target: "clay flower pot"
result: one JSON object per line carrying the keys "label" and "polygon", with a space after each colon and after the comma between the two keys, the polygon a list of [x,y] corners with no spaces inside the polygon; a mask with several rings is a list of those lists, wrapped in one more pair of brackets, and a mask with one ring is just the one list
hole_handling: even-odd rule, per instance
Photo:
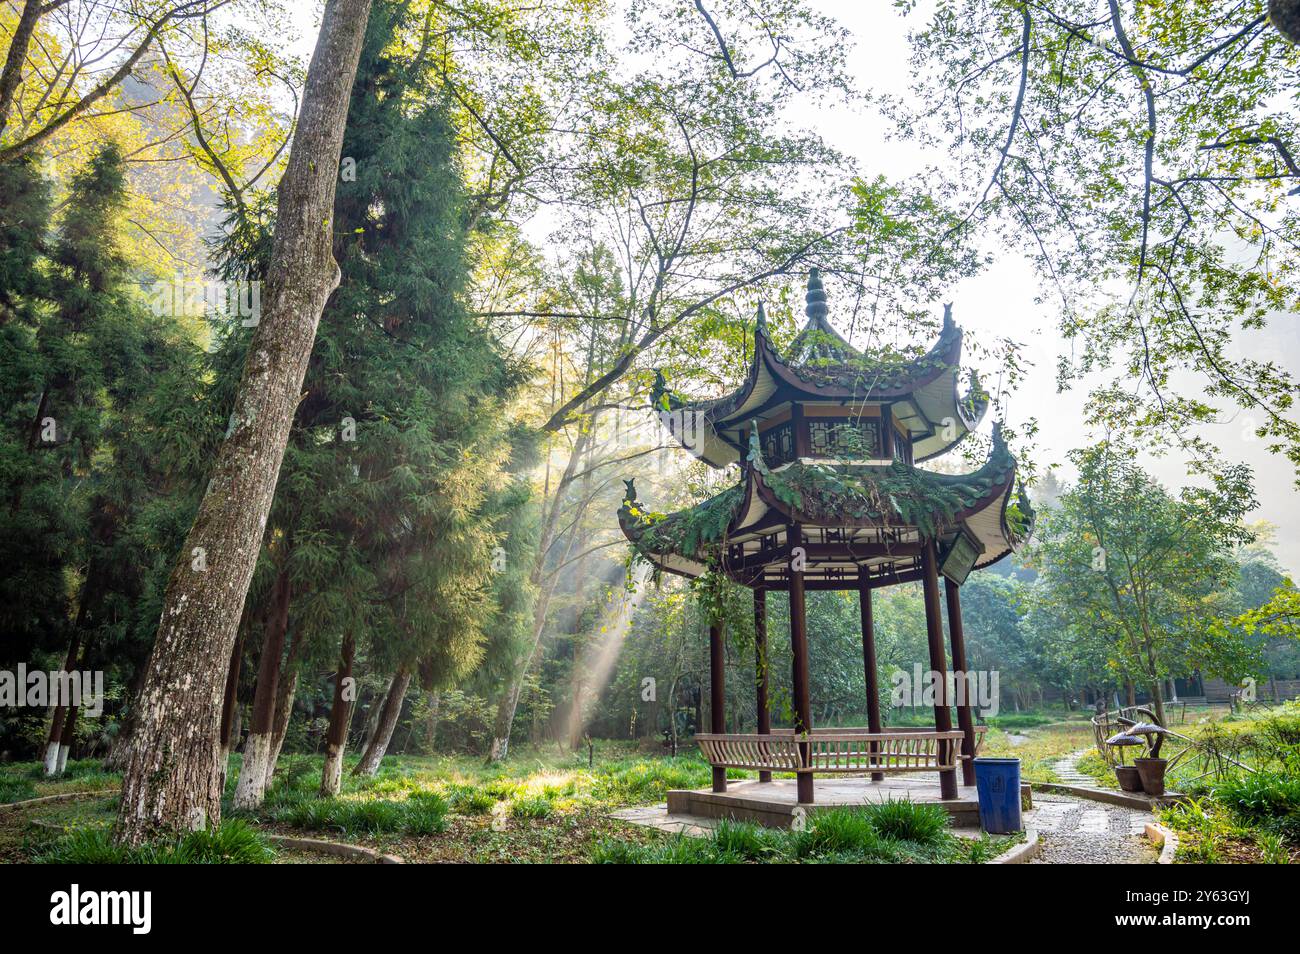
{"label": "clay flower pot", "polygon": [[1138,768],[1134,766],[1118,765],[1114,769],[1117,780],[1121,790],[1126,792],[1137,793],[1143,791],[1143,783]]}
{"label": "clay flower pot", "polygon": [[1142,790],[1149,796],[1162,796],[1166,790],[1164,782],[1167,760],[1162,758],[1139,758],[1133,760],[1141,779]]}

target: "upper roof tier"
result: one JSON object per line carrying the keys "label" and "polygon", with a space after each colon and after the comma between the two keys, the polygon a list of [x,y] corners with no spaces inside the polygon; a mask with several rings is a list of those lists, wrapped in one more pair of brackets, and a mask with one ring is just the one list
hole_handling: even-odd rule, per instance
{"label": "upper roof tier", "polygon": [[827,299],[818,268],[809,272],[805,312],[808,319],[784,356],[771,342],[762,305],[757,312],[754,353],[745,382],[734,392],[723,397],[692,402],[669,392],[662,376],[658,374],[652,399],[657,409],[668,411],[667,424],[679,442],[713,467],[739,462],[747,451],[747,425],[789,414],[794,405],[842,405],[860,414],[863,405],[888,405],[894,423],[906,433],[910,461],[919,462],[941,455],[978,426],[990,402],[973,374],[967,394],[958,394],[962,332],[953,322],[950,306],[946,306],[939,340],[922,356],[908,360],[867,355],[852,346],[829,324]]}

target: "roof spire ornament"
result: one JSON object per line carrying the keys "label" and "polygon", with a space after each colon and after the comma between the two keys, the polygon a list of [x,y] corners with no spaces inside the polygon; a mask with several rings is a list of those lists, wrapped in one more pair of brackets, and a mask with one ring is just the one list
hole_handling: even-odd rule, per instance
{"label": "roof spire ornament", "polygon": [[822,282],[819,268],[814,266],[810,269],[807,287],[805,313],[808,318],[816,322],[824,321],[828,313],[827,298]]}
{"label": "roof spire ornament", "polygon": [[766,337],[769,336],[764,304],[761,300],[758,304],[757,311],[755,329],[756,334],[761,333]]}

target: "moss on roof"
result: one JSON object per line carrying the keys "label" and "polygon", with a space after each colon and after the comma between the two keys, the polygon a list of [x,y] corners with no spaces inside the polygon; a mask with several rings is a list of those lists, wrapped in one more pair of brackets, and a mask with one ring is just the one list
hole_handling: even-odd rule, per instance
{"label": "moss on roof", "polygon": [[635,490],[629,485],[629,496],[620,512],[620,521],[635,549],[643,555],[653,554],[660,555],[671,553],[706,564],[714,562],[728,527],[738,514],[744,500],[745,488],[742,482],[692,507],[669,514],[645,510],[635,499]]}
{"label": "moss on roof", "polygon": [[[925,536],[936,536],[957,522],[957,515],[975,507],[1012,479],[1016,463],[1004,444],[997,440],[988,462],[973,474],[953,475],[930,472],[898,461],[890,465],[857,465],[799,461],[777,471],[769,471],[760,460],[751,461],[756,475],[780,501],[805,518],[828,524],[869,520],[916,527]],[[737,518],[745,498],[744,481],[692,507],[670,514],[647,512],[635,501],[634,492],[619,514],[629,539],[642,555],[673,554],[708,565],[716,562],[729,525]],[[1017,500],[1007,507],[1007,523],[1014,542],[1026,536],[1034,518],[1022,488]]]}

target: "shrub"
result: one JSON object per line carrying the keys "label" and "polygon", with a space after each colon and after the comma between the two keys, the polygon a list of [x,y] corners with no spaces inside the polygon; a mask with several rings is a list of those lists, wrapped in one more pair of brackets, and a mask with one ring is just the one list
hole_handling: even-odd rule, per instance
{"label": "shrub", "polygon": [[542,796],[531,796],[515,799],[510,806],[510,815],[515,818],[532,819],[538,819],[550,816],[554,811],[554,804],[548,799]]}
{"label": "shrub", "polygon": [[107,828],[87,828],[78,830],[57,839],[32,859],[37,863],[52,864],[120,864],[129,863],[127,850],[113,842],[111,830]]}
{"label": "shrub", "polygon": [[869,806],[866,811],[871,824],[880,835],[886,838],[913,842],[927,846],[937,845],[945,839],[947,833],[948,815],[945,809],[936,805],[914,803],[909,800],[891,801]]}
{"label": "shrub", "polygon": [[450,809],[461,815],[480,815],[489,813],[497,800],[488,792],[468,785],[458,785],[449,787]]}
{"label": "shrub", "polygon": [[598,842],[592,853],[591,858],[592,864],[637,864],[642,863],[643,855],[642,846],[634,842],[613,838],[607,838]]}
{"label": "shrub", "polygon": [[428,790],[415,791],[408,799],[405,808],[405,822],[404,829],[407,833],[424,835],[444,832],[447,827],[446,817],[449,810],[449,803],[441,794]]}
{"label": "shrub", "polygon": [[339,798],[324,799],[302,794],[283,799],[269,813],[270,820],[297,828],[340,832],[346,834],[381,834],[388,833],[431,834],[445,831],[448,802],[441,794],[430,790],[413,791],[406,800]]}
{"label": "shrub", "polygon": [[1267,825],[1296,840],[1300,840],[1300,777],[1284,775],[1276,772],[1261,771],[1228,777],[1214,786],[1212,792],[1214,798],[1229,808],[1237,818],[1248,824]]}
{"label": "shrub", "polygon": [[850,856],[861,859],[873,858],[894,860],[898,854],[896,847],[877,830],[869,813],[861,809],[838,808],[818,812],[810,817],[806,830],[792,833],[794,856],[803,859],[814,859],[829,856]]}
{"label": "shrub", "polygon": [[36,790],[30,779],[0,773],[0,804],[22,801],[36,797]]}
{"label": "shrub", "polygon": [[595,780],[594,793],[600,799],[624,802],[648,802],[662,799],[668,790],[696,788],[708,784],[711,778],[711,767],[700,760],[680,757],[645,760],[626,760],[610,764]]}
{"label": "shrub", "polygon": [[754,824],[722,820],[713,833],[713,842],[718,852],[731,856],[739,860],[753,861],[767,858],[780,853],[780,834]]}
{"label": "shrub", "polygon": [[276,852],[262,837],[242,820],[226,820],[219,827],[188,833],[176,849],[177,861],[188,863],[219,864],[251,864],[271,862]]}
{"label": "shrub", "polygon": [[375,799],[362,801],[336,801],[333,819],[335,824],[346,832],[362,832],[372,834],[396,832],[404,828],[406,811],[395,802]]}
{"label": "shrub", "polygon": [[73,864],[243,864],[266,863],[274,858],[276,851],[258,834],[242,820],[226,820],[218,827],[189,833],[177,840],[152,842],[133,848],[115,844],[109,827],[79,829],[57,839],[33,859],[38,863]]}

